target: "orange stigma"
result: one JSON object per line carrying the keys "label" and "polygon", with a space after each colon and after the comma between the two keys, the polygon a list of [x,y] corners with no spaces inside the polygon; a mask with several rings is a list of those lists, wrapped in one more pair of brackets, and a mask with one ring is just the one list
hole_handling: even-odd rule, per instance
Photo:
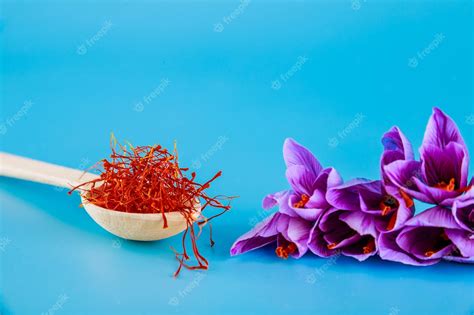
{"label": "orange stigma", "polygon": [[307,195],[305,194],[302,194],[300,199],[301,200],[293,204],[294,208],[303,208],[309,200],[311,198]]}
{"label": "orange stigma", "polygon": [[395,226],[397,218],[397,213],[395,212],[391,217],[388,223],[387,227],[387,231],[388,231],[392,230]]}
{"label": "orange stigma", "polygon": [[441,189],[446,191],[451,192],[455,190],[455,179],[453,178],[452,177],[447,185],[444,181],[442,181],[434,185],[435,188]]}
{"label": "orange stigma", "polygon": [[388,206],[383,206],[382,209],[382,216],[384,216],[388,214],[390,212],[391,208]]}
{"label": "orange stigma", "polygon": [[375,241],[372,237],[367,243],[366,246],[363,247],[363,252],[364,254],[368,254],[372,253],[375,249]]}
{"label": "orange stigma", "polygon": [[332,244],[328,244],[327,247],[330,251],[331,250],[335,248],[338,244],[336,243],[330,243]]}
{"label": "orange stigma", "polygon": [[275,251],[276,254],[279,258],[286,259],[290,256],[288,255],[295,253],[297,249],[297,247],[294,243],[290,243],[286,246],[278,246]]}
{"label": "orange stigma", "polygon": [[399,191],[405,203],[406,207],[411,208],[414,204],[413,199],[404,191],[400,189]]}
{"label": "orange stigma", "polygon": [[436,253],[433,251],[426,251],[424,254],[425,257],[430,257]]}

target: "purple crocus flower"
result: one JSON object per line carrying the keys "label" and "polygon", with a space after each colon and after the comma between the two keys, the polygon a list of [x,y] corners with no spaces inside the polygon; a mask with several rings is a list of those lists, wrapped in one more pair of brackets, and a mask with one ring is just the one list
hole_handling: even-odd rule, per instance
{"label": "purple crocus flower", "polygon": [[292,189],[268,195],[263,199],[263,208],[268,209],[278,204],[280,212],[286,214],[291,217],[300,217],[309,221],[316,221],[324,211],[330,206],[327,201],[325,196],[328,188],[341,184],[342,180],[336,170],[332,168],[323,168],[319,162],[309,150],[302,146],[292,139],[286,139],[284,143],[283,152],[284,159],[287,167],[286,174],[287,179]]}
{"label": "purple crocus flower", "polygon": [[382,138],[384,149],[381,159],[381,172],[382,180],[376,180],[356,179],[344,184],[329,188],[326,195],[327,200],[333,208],[324,214],[318,224],[314,227],[310,236],[309,249],[317,255],[325,257],[333,255],[338,251],[345,255],[354,257],[360,260],[366,259],[377,252],[376,240],[379,234],[385,232],[400,228],[407,220],[413,216],[414,210],[412,199],[397,187],[391,183],[384,170],[385,166],[397,161],[409,161],[414,159],[412,147],[409,141],[397,127],[393,127]]}
{"label": "purple crocus flower", "polygon": [[253,229],[239,238],[231,248],[231,255],[237,255],[267,245],[276,241],[277,245],[276,254],[283,259],[289,256],[300,258],[308,249],[307,244],[312,227],[324,211],[330,207],[325,197],[328,188],[339,184],[343,181],[333,168],[324,169],[311,152],[291,139],[286,139],[283,148],[283,155],[287,167],[286,176],[292,189],[268,195],[263,199],[263,208],[268,209],[278,204],[279,210]]}
{"label": "purple crocus flower", "polygon": [[371,256],[376,254],[377,250],[375,241],[377,233],[374,221],[369,214],[358,211],[354,211],[340,210],[336,208],[330,208],[324,212],[319,221],[313,228],[310,235],[308,245],[309,249],[315,254],[321,257],[327,257],[335,255],[339,253],[343,255],[353,257],[361,261],[366,259]]}
{"label": "purple crocus flower", "polygon": [[382,138],[382,142],[384,149],[380,162],[381,172],[381,176],[384,186],[388,193],[402,197],[406,204],[410,209],[413,205],[413,199],[401,189],[392,183],[385,170],[385,167],[396,161],[414,161],[414,155],[411,143],[401,131],[398,127],[392,127],[389,131],[384,134]]}
{"label": "purple crocus flower", "polygon": [[384,147],[384,151],[382,155],[380,164],[381,168],[382,179],[386,185],[390,185],[391,183],[386,173],[384,168],[388,165],[396,161],[410,161],[414,160],[414,155],[411,143],[401,131],[398,127],[392,127],[389,131],[384,134],[382,138],[382,143]]}
{"label": "purple crocus flower", "polygon": [[364,179],[356,179],[342,185],[329,189],[327,193],[327,199],[330,204],[337,209],[361,212],[365,215],[366,221],[370,221],[375,227],[377,232],[385,232],[397,229],[413,216],[414,209],[412,200],[406,201],[398,191],[394,189],[390,194],[381,180],[376,180],[371,181]]}
{"label": "purple crocus flower", "polygon": [[452,214],[451,210],[442,206],[436,206],[417,215],[406,222],[405,226],[398,230],[388,233],[384,233],[380,234],[378,239],[379,249],[379,254],[382,259],[400,262],[406,264],[419,266],[436,264],[445,256],[457,256],[458,258],[465,259],[474,256],[474,240],[468,237],[468,232],[462,230]]}
{"label": "purple crocus flower", "polygon": [[235,242],[231,248],[231,255],[234,256],[277,242],[276,255],[284,259],[290,257],[299,258],[306,253],[308,248],[307,244],[312,224],[298,217],[293,217],[277,212],[270,216],[250,231],[243,235]]}
{"label": "purple crocus flower", "polygon": [[410,160],[398,160],[384,166],[384,171],[390,181],[409,195],[424,202],[428,203],[451,206],[456,198],[472,188],[472,181],[468,185],[468,173],[469,157],[468,150],[462,137],[454,121],[440,110],[435,108],[432,115],[429,120],[425,133],[423,143],[420,149],[421,162]]}

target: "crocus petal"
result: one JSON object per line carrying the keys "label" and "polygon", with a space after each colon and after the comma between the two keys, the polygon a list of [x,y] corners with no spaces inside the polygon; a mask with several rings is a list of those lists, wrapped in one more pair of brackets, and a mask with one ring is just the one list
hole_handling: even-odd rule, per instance
{"label": "crocus petal", "polygon": [[382,167],[396,160],[414,160],[414,155],[412,146],[410,142],[398,127],[392,127],[389,131],[384,134],[382,138],[382,143],[384,147],[384,152],[382,156],[381,163]]}
{"label": "crocus petal", "polygon": [[[330,208],[323,213],[319,221],[315,223],[310,233],[310,237],[308,242],[308,246],[311,251],[318,256],[323,257],[328,257],[337,254],[339,250],[335,248],[328,249],[328,244],[333,243],[339,243],[345,239],[350,237],[356,234],[355,231],[351,231],[347,224],[338,220],[338,213],[343,212],[335,208]],[[328,236],[324,232],[333,233],[328,243]]]}
{"label": "crocus petal", "polygon": [[292,217],[285,215],[280,213],[279,217],[276,223],[276,229],[278,232],[279,233],[283,233],[286,231],[287,231],[289,223]]}
{"label": "crocus petal", "polygon": [[371,181],[363,185],[360,185],[359,191],[360,201],[360,209],[364,212],[375,214],[381,214],[382,212],[380,205],[380,203],[386,194],[383,188],[382,181],[378,180],[374,181]]}
{"label": "crocus petal", "polygon": [[241,254],[264,246],[276,241],[279,233],[277,228],[279,220],[281,220],[285,216],[279,213],[275,213],[267,218],[259,224],[254,228],[240,237],[236,241],[232,246],[230,252],[232,256]]}
{"label": "crocus petal", "polygon": [[390,182],[407,193],[408,195],[417,199],[427,198],[424,194],[419,192],[414,180],[421,176],[421,163],[417,161],[409,161],[399,160],[386,165],[384,168],[385,174],[389,177]]}
{"label": "crocus petal", "polygon": [[329,204],[326,199],[326,190],[322,190],[316,189],[311,196],[309,200],[304,207],[308,208],[325,209],[329,207]]}
{"label": "crocus petal", "polygon": [[458,229],[460,228],[452,214],[451,210],[440,206],[436,206],[422,212],[406,222],[406,226],[423,226],[436,227],[450,229]]}
{"label": "crocus petal", "polygon": [[324,170],[320,176],[321,177],[325,176],[326,173],[327,175],[327,185],[326,189],[334,187],[342,184],[344,182],[343,181],[337,170],[331,167],[329,167]]}
{"label": "crocus petal", "polygon": [[278,212],[285,214],[292,217],[296,217],[298,216],[293,210],[291,206],[290,208],[289,202],[290,198],[294,193],[290,190],[285,190],[287,191],[283,191],[268,195],[263,199],[262,205],[264,209],[269,209],[278,204],[279,208]]}
{"label": "crocus petal", "polygon": [[302,219],[298,218],[290,218],[287,229],[282,231],[281,232],[287,240],[293,242],[297,247],[297,252],[291,255],[295,258],[299,258],[305,254],[308,249],[308,245],[307,245],[310,233],[312,227],[311,223]]}
{"label": "crocus petal", "polygon": [[[454,250],[454,246],[451,242],[447,242],[443,247],[439,248],[436,245],[442,240],[442,236],[444,232],[444,229],[439,227],[425,226],[408,226],[403,229],[396,239],[397,244],[406,252],[421,260],[441,259],[445,255],[449,254]],[[430,251],[434,252],[429,257],[425,254]]]}
{"label": "crocus petal", "polygon": [[453,243],[460,252],[462,256],[467,257],[474,257],[474,235],[471,233],[463,230],[455,229],[447,229],[446,233],[448,237]]}
{"label": "crocus petal", "polygon": [[445,203],[448,201],[452,201],[454,197],[456,197],[459,193],[456,191],[448,191],[434,187],[428,186],[424,182],[417,178],[413,178],[413,181],[419,192],[414,196],[417,199],[426,203],[449,205]]}
{"label": "crocus petal", "polygon": [[374,242],[375,245],[375,242],[374,237],[369,235],[364,235],[366,236],[363,236],[355,243],[343,248],[341,251],[343,255],[347,256],[352,257],[360,261],[363,261],[376,254],[377,253],[377,249],[375,247],[373,251],[366,253],[364,253],[364,248],[368,242]]}
{"label": "crocus petal", "polygon": [[324,240],[323,235],[319,229],[318,228],[317,224],[315,224],[312,229],[310,233],[310,235],[308,243],[308,248],[309,248],[311,252],[320,257],[328,257],[333,256],[337,254],[339,250],[335,249],[328,249],[327,246],[327,242]]}
{"label": "crocus petal", "polygon": [[287,190],[283,191],[281,191],[276,193],[267,195],[263,200],[262,205],[263,209],[269,209],[277,205],[281,206],[281,205],[286,203],[288,196],[289,195],[291,191]]}
{"label": "crocus petal", "polygon": [[342,179],[334,168],[326,168],[319,174],[314,184],[314,191],[311,197],[306,206],[306,207],[311,208],[327,209],[330,205],[326,199],[326,193],[329,188],[342,184]]}
{"label": "crocus petal", "polygon": [[299,201],[300,197],[294,194],[290,196],[289,203],[288,207],[291,208],[291,212],[296,214],[298,216],[308,221],[314,222],[317,221],[320,216],[321,216],[325,209],[319,208],[315,208],[311,207],[311,205],[309,201],[304,208],[295,208],[293,205]]}
{"label": "crocus petal", "polygon": [[316,176],[321,172],[322,168],[321,164],[319,162],[309,150],[302,146],[292,139],[289,138],[284,141],[283,152],[284,158],[286,165],[288,168],[295,165],[300,165],[305,167],[309,170]]}
{"label": "crocus petal", "polygon": [[440,261],[439,259],[420,260],[406,252],[397,244],[396,239],[400,232],[400,230],[391,232],[380,234],[378,240],[378,248],[379,256],[384,260],[399,262],[404,264],[416,266],[421,266],[432,265]]}
{"label": "crocus petal", "polygon": [[458,143],[452,142],[442,148],[431,145],[425,145],[421,152],[423,178],[427,185],[434,186],[442,182],[447,183],[452,179],[455,180],[457,188],[463,188],[467,186],[468,160],[467,151]]}
{"label": "crocus petal", "polygon": [[286,175],[287,179],[291,186],[294,191],[300,194],[305,194],[310,197],[313,193],[316,180],[317,176],[311,171],[304,166],[300,165],[294,165],[287,168]]}
{"label": "crocus petal", "polygon": [[382,141],[385,151],[396,151],[403,152],[405,160],[414,160],[414,154],[412,146],[408,139],[398,127],[394,126],[388,132],[383,135]]}
{"label": "crocus petal", "polygon": [[344,210],[361,210],[365,212],[381,214],[380,203],[384,194],[382,186],[382,182],[378,180],[374,181],[363,179],[356,179],[346,183],[329,189],[326,197],[329,203],[335,207]]}
{"label": "crocus petal", "polygon": [[474,256],[472,257],[467,257],[451,256],[450,257],[449,255],[444,257],[444,260],[456,262],[461,263],[465,263],[474,264]]}
{"label": "crocus petal", "polygon": [[376,238],[377,234],[377,230],[375,224],[374,216],[369,214],[357,211],[348,211],[343,213],[339,216],[342,221],[349,225],[352,229],[356,231],[361,235],[370,235]]}
{"label": "crocus petal", "polygon": [[[318,224],[316,224],[311,232],[308,244],[309,249],[318,256],[325,257],[331,256],[340,252],[344,255],[352,257],[362,261],[375,254],[376,250],[375,238],[370,234],[361,235],[349,225],[351,224],[359,230],[365,233],[371,233],[375,234],[375,229],[371,227],[372,223],[366,221],[365,218],[345,216],[353,211],[340,210],[336,208],[329,208],[322,216]],[[353,212],[357,214],[362,212]],[[366,250],[370,247],[370,251]],[[362,214],[368,216],[370,215]]]}
{"label": "crocus petal", "polygon": [[423,140],[423,144],[422,148],[427,145],[433,145],[438,147],[443,148],[451,142],[458,143],[464,147],[466,147],[465,143],[457,126],[455,122],[448,116],[438,108],[434,108],[433,113],[428,122]]}
{"label": "crocus petal", "polygon": [[[357,242],[361,239],[361,236],[358,234],[353,234],[353,235],[346,238],[336,244],[333,249],[337,250],[342,249]],[[334,237],[334,235],[331,235],[325,234],[323,237],[327,244],[333,243],[334,242],[332,237]]]}
{"label": "crocus petal", "polygon": [[328,189],[326,196],[327,201],[334,207],[343,210],[360,210],[359,198],[358,185],[365,184],[370,181],[364,179],[354,179],[346,183]]}
{"label": "crocus petal", "polygon": [[[471,233],[474,233],[474,198],[466,198],[463,196],[454,201],[452,209],[453,216],[461,228]],[[472,191],[473,189],[469,190]]]}

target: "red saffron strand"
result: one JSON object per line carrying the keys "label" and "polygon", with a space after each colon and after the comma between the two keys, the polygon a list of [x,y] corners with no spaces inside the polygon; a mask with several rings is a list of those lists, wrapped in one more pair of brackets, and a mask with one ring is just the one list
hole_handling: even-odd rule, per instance
{"label": "red saffron strand", "polygon": [[[197,175],[193,171],[190,177],[185,176],[188,169],[179,166],[177,149],[175,144],[172,154],[160,145],[148,146],[120,145],[112,135],[111,140],[111,153],[109,159],[104,159],[91,168],[99,170],[99,178],[81,184],[71,189],[69,194],[78,189],[83,190],[83,197],[89,202],[106,209],[131,213],[160,213],[163,217],[163,228],[168,228],[166,213],[173,212],[178,212],[185,218],[187,226],[182,236],[182,254],[172,248],[179,265],[174,275],[178,276],[183,267],[192,270],[200,269],[207,270],[209,263],[200,253],[197,246],[197,242],[203,226],[230,209],[230,202],[234,197],[217,196],[211,197],[205,192],[217,178],[223,174],[220,170],[211,179],[202,184],[195,181]],[[186,240],[189,235],[191,243],[192,253],[198,265],[191,265],[186,262],[190,259],[186,249]],[[223,211],[208,218],[203,217],[202,212],[209,206]],[[195,211],[195,205],[203,199],[199,221],[194,219]],[[212,238],[212,228],[209,223],[211,247],[215,244]],[[198,223],[199,231],[197,236],[193,224]],[[220,202],[226,199],[229,203],[225,205]]]}

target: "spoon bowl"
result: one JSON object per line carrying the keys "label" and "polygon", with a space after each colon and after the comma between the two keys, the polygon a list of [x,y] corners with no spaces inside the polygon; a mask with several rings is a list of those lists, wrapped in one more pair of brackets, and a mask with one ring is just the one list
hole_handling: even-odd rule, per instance
{"label": "spoon bowl", "polygon": [[[130,213],[106,209],[89,202],[81,195],[83,207],[94,221],[104,229],[112,234],[125,239],[139,241],[151,241],[158,240],[170,237],[180,233],[187,228],[187,224],[186,220],[180,212],[171,212],[165,213],[168,226],[164,229],[164,222],[162,213]],[[199,217],[201,208],[200,204],[196,204],[193,218],[195,221]]]}

